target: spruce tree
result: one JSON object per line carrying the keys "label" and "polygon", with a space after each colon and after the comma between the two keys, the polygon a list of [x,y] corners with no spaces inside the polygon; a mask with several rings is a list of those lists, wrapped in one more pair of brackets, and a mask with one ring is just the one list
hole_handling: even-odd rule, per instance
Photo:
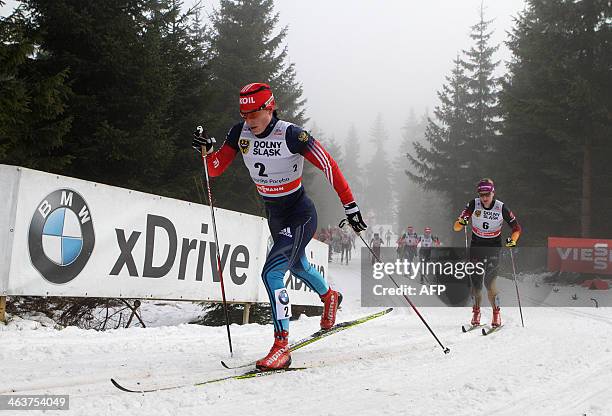
{"label": "spruce tree", "polygon": [[351,125],[348,132],[347,137],[344,143],[344,158],[341,168],[343,173],[351,188],[353,195],[358,202],[362,200],[364,196],[363,181],[362,175],[363,170],[360,164],[360,160],[361,148],[359,135],[354,125]]}
{"label": "spruce tree", "polygon": [[[302,125],[305,121],[301,86],[296,80],[294,66],[287,62],[287,49],[281,46],[288,32],[286,26],[275,33],[279,17],[273,10],[273,0],[222,0],[218,10],[212,15],[212,23],[206,40],[209,44],[207,64],[211,72],[211,83],[213,91],[209,107],[203,116],[203,121],[217,138],[223,138],[231,126],[240,121],[238,100],[240,88],[251,82],[265,82],[270,84],[275,95],[279,116],[284,119]],[[263,206],[252,184],[247,170],[241,161],[235,161],[231,171],[214,180],[216,188],[223,189],[223,198],[218,201],[219,206],[252,213],[263,214]]]}
{"label": "spruce tree", "polygon": [[26,5],[34,27],[42,34],[39,47],[42,58],[50,70],[69,69],[69,80],[72,91],[66,110],[73,119],[70,131],[66,134],[62,152],[75,157],[63,173],[80,178],[152,192],[156,190],[156,184],[174,155],[173,143],[168,139],[168,127],[164,122],[167,112],[170,93],[167,73],[161,55],[162,48],[158,38],[157,28],[149,26],[147,2],[137,1],[111,0],[103,2],[84,2],[76,0],[27,0]]}
{"label": "spruce tree", "polygon": [[41,35],[27,18],[24,6],[20,5],[8,16],[0,19],[0,163],[16,165],[47,171],[62,173],[75,157],[71,153],[63,151],[66,135],[71,128],[72,119],[65,109],[72,92],[67,82],[69,71],[67,67],[54,68],[48,64],[45,56],[37,51],[37,47],[40,43]]}
{"label": "spruce tree", "polygon": [[471,142],[469,115],[467,105],[469,98],[469,80],[466,76],[460,58],[454,60],[455,65],[450,76],[446,77],[447,82],[437,94],[441,104],[434,109],[434,119],[429,118],[425,132],[425,146],[417,141],[413,142],[415,153],[406,153],[413,168],[405,172],[410,178],[426,190],[442,192],[452,203],[452,215],[473,193],[474,184],[478,179],[478,169],[474,160],[474,153]]}
{"label": "spruce tree", "polygon": [[464,52],[464,57],[460,60],[467,78],[468,91],[467,114],[470,126],[470,145],[473,150],[472,158],[475,162],[473,166],[478,177],[491,177],[496,166],[494,159],[498,143],[499,126],[498,91],[499,79],[493,74],[499,62],[493,60],[493,55],[499,49],[498,45],[491,45],[491,37],[493,32],[488,29],[493,20],[486,21],[484,17],[484,5],[481,6],[479,23],[471,27],[470,37],[474,42],[473,46]]}
{"label": "spruce tree", "polygon": [[394,197],[392,185],[393,169],[385,149],[389,140],[388,133],[385,127],[382,115],[378,114],[374,122],[370,131],[370,149],[372,156],[365,169],[365,188],[366,192],[364,200],[364,206],[368,212],[373,214],[378,224],[394,224],[393,215]]}
{"label": "spruce tree", "polygon": [[174,156],[156,185],[156,193],[198,202],[204,201],[201,190],[202,166],[200,155],[190,147],[192,133],[197,125],[202,123],[201,116],[210,105],[209,97],[212,91],[210,72],[206,66],[205,31],[201,16],[201,6],[196,5],[186,9],[181,1],[173,0],[150,0],[150,14],[147,32],[156,32],[158,36],[151,36],[151,41],[158,44],[159,55],[163,61],[161,68],[165,69],[168,88],[168,104],[164,122],[169,130],[167,136],[173,147]]}
{"label": "spruce tree", "polygon": [[491,20],[486,22],[482,6],[479,22],[471,28],[470,36],[475,44],[454,60],[454,68],[438,96],[441,103],[434,111],[435,120],[429,120],[425,133],[426,145],[418,142],[414,142],[415,154],[408,153],[408,157],[416,172],[408,171],[409,177],[428,191],[442,192],[438,196],[445,201],[449,201],[449,209],[445,214],[450,221],[467,201],[473,197],[475,184],[480,178],[494,176],[499,170],[499,130],[498,87],[499,81],[493,74],[498,63],[492,59],[499,46],[490,45],[492,32],[488,30]]}
{"label": "spruce tree", "polygon": [[[305,160],[303,175],[303,184],[309,196],[315,204],[317,212],[319,228],[324,227],[337,225],[340,219],[344,218],[344,213],[342,205],[334,189],[323,172],[314,166],[309,162]],[[345,159],[342,154],[342,150],[334,138],[329,137],[313,122],[309,132],[328,152],[342,169]]]}
{"label": "spruce tree", "polygon": [[612,224],[607,214],[612,206],[612,193],[609,182],[612,172],[609,161],[612,148],[609,110],[612,106],[612,79],[610,75],[612,56],[610,45],[612,30],[609,23],[612,18],[609,2],[594,0],[572,2],[560,1],[545,2],[528,0],[526,9],[517,18],[508,43],[513,55],[501,97],[504,120],[502,150],[504,164],[512,169],[504,169],[505,182],[513,181],[508,193],[519,218],[529,232],[526,236],[531,242],[545,243],[548,235],[605,236],[612,232]]}
{"label": "spruce tree", "polygon": [[397,229],[400,233],[404,231],[407,226],[416,224],[416,218],[420,205],[425,204],[429,206],[429,202],[422,198],[423,190],[407,176],[406,171],[409,167],[409,163],[406,156],[413,148],[413,142],[422,143],[424,139],[425,130],[427,123],[427,116],[417,119],[414,110],[411,108],[409,115],[402,128],[402,140],[400,144],[399,152],[394,161],[395,171],[393,182],[393,186],[397,196],[397,208],[396,212],[397,224]]}

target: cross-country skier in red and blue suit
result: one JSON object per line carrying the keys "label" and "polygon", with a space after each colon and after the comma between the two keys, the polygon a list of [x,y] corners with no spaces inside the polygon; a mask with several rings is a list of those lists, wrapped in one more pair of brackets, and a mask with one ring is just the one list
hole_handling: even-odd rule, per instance
{"label": "cross-country skier in red and blue suit", "polygon": [[317,214],[313,202],[308,198],[302,185],[302,167],[305,159],[324,172],[343,204],[349,223],[357,233],[367,228],[347,182],[337,164],[320,143],[301,127],[279,119],[276,112],[275,100],[269,85],[262,83],[250,83],[240,90],[240,114],[244,121],[232,126],[222,146],[214,153],[212,141],[205,132],[194,134],[193,147],[200,152],[203,146],[207,153],[206,162],[211,176],[220,176],[240,152],[260,195],[264,200],[269,226],[274,242],[262,270],[262,278],[270,300],[274,330],[274,343],[267,356],[257,361],[256,367],[263,371],[289,367],[291,363],[288,339],[290,304],[283,278],[288,270],[319,295],[324,305],[324,309],[320,325],[322,329],[329,329],[334,325],[338,306],[342,298],[340,293],[332,289],[319,272],[310,265],[305,255],[305,247],[317,230]]}

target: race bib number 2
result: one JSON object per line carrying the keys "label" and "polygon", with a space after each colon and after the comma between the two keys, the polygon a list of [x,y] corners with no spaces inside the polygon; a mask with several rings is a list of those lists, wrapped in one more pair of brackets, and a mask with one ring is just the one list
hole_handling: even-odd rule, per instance
{"label": "race bib number 2", "polygon": [[292,315],[291,314],[291,306],[289,296],[286,288],[275,289],[274,295],[276,306],[276,318],[279,320],[285,319],[289,319]]}

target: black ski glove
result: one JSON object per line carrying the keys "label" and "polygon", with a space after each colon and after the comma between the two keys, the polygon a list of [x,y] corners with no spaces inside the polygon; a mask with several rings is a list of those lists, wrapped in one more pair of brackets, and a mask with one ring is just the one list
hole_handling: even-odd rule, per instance
{"label": "black ski glove", "polygon": [[355,232],[359,232],[364,231],[367,227],[361,215],[359,208],[355,202],[352,202],[343,206],[349,223]]}
{"label": "black ski glove", "polygon": [[212,153],[213,149],[213,144],[216,142],[215,138],[209,137],[207,132],[202,126],[198,126],[193,134],[192,146],[197,152],[201,153],[203,146],[208,154]]}

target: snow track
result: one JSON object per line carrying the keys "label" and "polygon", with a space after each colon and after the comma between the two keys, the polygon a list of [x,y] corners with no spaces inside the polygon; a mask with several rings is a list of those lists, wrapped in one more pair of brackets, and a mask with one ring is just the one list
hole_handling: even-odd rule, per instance
{"label": "snow track", "polygon": [[[44,328],[33,330],[6,330],[0,332],[2,372],[0,392],[70,394],[71,411],[55,413],[59,415],[122,415],[131,413],[158,415],[272,414],[395,415],[570,415],[607,416],[612,414],[612,397],[608,390],[612,382],[612,308],[562,308],[553,306],[524,308],[526,328],[521,328],[518,308],[502,308],[503,330],[484,338],[478,330],[463,334],[460,327],[470,318],[470,308],[423,308],[421,312],[451,353],[445,355],[417,317],[407,308],[396,309],[390,314],[328,338],[293,353],[293,365],[310,369],[257,379],[233,380],[209,385],[141,395],[121,392],[110,384],[111,376],[131,387],[140,382],[143,388],[192,383],[239,373],[222,368],[218,361],[228,358],[224,327],[205,327],[185,324],[158,328],[113,330],[101,333],[70,328],[60,331]],[[330,272],[336,287],[342,288],[345,298],[338,320],[349,320],[377,309],[359,307],[359,283],[358,266],[356,258],[350,266],[331,265]],[[252,359],[268,351],[271,341],[271,328],[254,324],[231,327],[236,359]],[[318,328],[318,317],[291,322],[291,336],[297,339]],[[491,308],[483,308],[483,323],[490,320]],[[507,296],[514,296],[513,282],[511,286]]]}

